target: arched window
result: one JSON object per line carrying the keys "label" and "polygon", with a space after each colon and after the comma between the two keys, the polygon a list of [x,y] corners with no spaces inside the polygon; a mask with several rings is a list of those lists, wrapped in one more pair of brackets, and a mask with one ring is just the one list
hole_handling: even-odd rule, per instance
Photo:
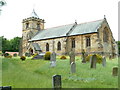
{"label": "arched window", "polygon": [[40,30],[40,24],[38,22],[37,26],[37,30]]}
{"label": "arched window", "polygon": [[61,43],[59,41],[57,45],[57,50],[61,50]]}
{"label": "arched window", "polygon": [[90,36],[87,36],[86,39],[86,47],[90,47],[91,45],[91,43]]}
{"label": "arched window", "polygon": [[29,25],[29,23],[26,23],[26,29],[28,29]]}
{"label": "arched window", "polygon": [[49,45],[50,44],[46,43],[46,51],[49,51]]}
{"label": "arched window", "polygon": [[73,37],[72,41],[71,45],[72,43],[72,48],[75,48],[75,37],[74,39]]}
{"label": "arched window", "polygon": [[105,27],[103,33],[103,40],[104,42],[108,42],[109,38],[107,27]]}

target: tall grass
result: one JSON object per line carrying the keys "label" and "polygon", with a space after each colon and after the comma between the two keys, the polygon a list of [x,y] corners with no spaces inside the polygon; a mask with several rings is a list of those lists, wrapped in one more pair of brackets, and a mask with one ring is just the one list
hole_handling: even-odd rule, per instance
{"label": "tall grass", "polygon": [[56,67],[52,68],[50,66],[50,61],[40,60],[32,60],[29,58],[28,57],[26,61],[22,61],[18,58],[14,58],[10,59],[3,58],[2,65],[3,71],[2,72],[3,78],[2,76],[3,81],[2,82],[3,86],[7,86],[9,85],[13,87],[14,88],[52,88],[52,76],[56,74],[58,74],[62,76],[62,87],[65,88],[117,88],[118,86],[118,77],[113,77],[112,74],[112,67],[114,66],[118,66],[118,60],[116,59],[111,60],[107,60],[107,64],[106,67],[102,67],[102,65],[101,64],[97,64],[97,68],[95,69],[90,69],[90,63],[83,64],[81,63],[81,59],[78,57],[76,57],[76,72],[75,74],[71,74],[70,71],[70,66],[69,61],[68,59],[64,60],[59,60],[61,59],[57,58]]}

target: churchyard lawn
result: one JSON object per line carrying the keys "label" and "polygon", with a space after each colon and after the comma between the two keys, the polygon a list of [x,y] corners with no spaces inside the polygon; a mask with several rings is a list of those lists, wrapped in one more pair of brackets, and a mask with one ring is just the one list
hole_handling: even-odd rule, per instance
{"label": "churchyard lawn", "polygon": [[31,60],[31,58],[27,58],[25,61],[21,61],[18,57],[14,57],[11,59],[3,58],[2,61],[2,86],[12,86],[12,88],[52,88],[52,76],[56,74],[61,75],[62,81],[62,88],[118,88],[118,76],[112,76],[112,67],[114,66],[118,66],[118,59],[109,60],[107,57],[106,67],[103,67],[102,64],[98,64],[96,65],[96,69],[90,69],[90,63],[83,64],[81,61],[80,57],[76,57],[76,73],[71,74],[70,71],[70,66],[69,59],[64,60],[60,60],[59,57],[57,57],[56,66],[51,68],[50,65],[50,61],[42,60]]}

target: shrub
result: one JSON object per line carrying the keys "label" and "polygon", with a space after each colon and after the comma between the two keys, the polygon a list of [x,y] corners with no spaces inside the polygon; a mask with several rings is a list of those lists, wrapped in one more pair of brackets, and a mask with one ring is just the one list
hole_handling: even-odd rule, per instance
{"label": "shrub", "polygon": [[62,59],[67,59],[65,55],[63,55],[59,58]]}
{"label": "shrub", "polygon": [[39,54],[37,53],[36,53],[31,57],[33,58]]}
{"label": "shrub", "polygon": [[23,62],[26,58],[25,56],[21,56],[20,58]]}
{"label": "shrub", "polygon": [[50,58],[51,52],[46,52],[44,56],[45,61],[46,60],[50,60]]}
{"label": "shrub", "polygon": [[16,52],[15,54],[13,54],[14,57],[18,57],[17,56]]}
{"label": "shrub", "polygon": [[12,58],[12,55],[8,55],[10,56],[6,56],[6,58]]}
{"label": "shrub", "polygon": [[5,57],[9,56],[9,53],[4,53],[4,57]]}
{"label": "shrub", "polygon": [[[97,63],[100,63],[98,64],[102,63],[102,56],[98,54],[96,54],[97,58]],[[88,62],[90,61],[90,57],[94,55],[88,55],[85,60]]]}

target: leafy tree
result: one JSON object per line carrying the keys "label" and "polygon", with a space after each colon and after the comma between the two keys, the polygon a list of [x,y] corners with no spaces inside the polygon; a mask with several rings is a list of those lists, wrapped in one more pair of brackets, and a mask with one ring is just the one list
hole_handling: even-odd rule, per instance
{"label": "leafy tree", "polygon": [[19,51],[19,47],[21,38],[20,37],[16,37],[10,40],[8,40],[5,38],[3,37],[5,36],[1,36],[0,39],[0,47],[1,45],[0,50],[2,50],[3,54],[4,53],[7,51],[14,52],[18,52]]}
{"label": "leafy tree", "polygon": [[120,56],[120,41],[116,42],[118,43],[118,52]]}

